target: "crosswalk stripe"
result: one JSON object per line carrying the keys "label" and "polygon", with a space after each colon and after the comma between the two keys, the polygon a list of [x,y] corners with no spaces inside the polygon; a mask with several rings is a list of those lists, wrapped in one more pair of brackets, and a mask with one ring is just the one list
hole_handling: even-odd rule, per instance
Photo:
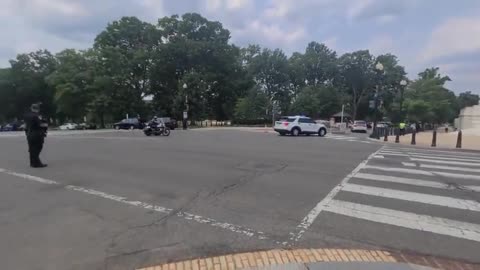
{"label": "crosswalk stripe", "polygon": [[384,182],[396,183],[409,185],[426,187],[442,189],[458,189],[456,188],[472,191],[480,191],[480,186],[465,186],[457,185],[459,186],[454,186],[444,183],[437,182],[424,180],[413,179],[409,178],[381,175],[365,173],[358,173],[353,177],[356,178],[370,180]]}
{"label": "crosswalk stripe", "polygon": [[394,172],[398,172],[412,174],[424,175],[431,176],[438,175],[447,177],[458,178],[474,180],[480,180],[480,176],[478,175],[459,174],[453,173],[444,172],[436,171],[427,171],[415,169],[399,168],[394,167],[390,167],[376,166],[368,165],[363,168],[365,169],[369,169],[385,171]]}
{"label": "crosswalk stripe", "polygon": [[447,156],[449,157],[438,155],[426,155],[422,154],[422,155],[411,153],[413,154],[408,154],[411,156],[417,158],[427,158],[443,160],[463,161],[480,162],[480,159],[469,158],[457,156]]}
{"label": "crosswalk stripe", "polygon": [[480,169],[471,168],[459,167],[451,166],[439,165],[421,164],[420,165],[421,169],[422,168],[439,169],[450,170],[468,172],[476,172],[480,173]]}
{"label": "crosswalk stripe", "polygon": [[451,155],[468,156],[479,157],[480,159],[480,155],[477,153],[462,152],[454,151],[446,151],[438,150],[422,149],[394,147],[386,147],[382,150],[399,151],[406,151],[411,153],[426,154],[430,154],[434,153],[436,154],[441,153],[445,153]]}
{"label": "crosswalk stripe", "polygon": [[344,140],[355,139],[354,137],[350,137],[336,136],[332,136],[328,138],[339,140]]}
{"label": "crosswalk stripe", "polygon": [[387,150],[383,149],[382,152],[387,153],[402,154],[406,154],[404,152],[400,151]]}
{"label": "crosswalk stripe", "polygon": [[362,194],[388,198],[422,203],[427,204],[449,207],[450,208],[454,208],[480,212],[480,203],[476,201],[459,199],[448,197],[421,193],[404,191],[383,188],[359,185],[355,184],[345,184],[342,191],[345,191]]}
{"label": "crosswalk stripe", "polygon": [[468,166],[480,166],[480,163],[465,162],[455,161],[448,161],[432,159],[418,158],[410,158],[410,160],[414,161],[418,161],[434,163],[443,164],[461,165]]}
{"label": "crosswalk stripe", "polygon": [[324,211],[360,219],[386,224],[438,234],[480,242],[480,225],[448,219],[430,216],[426,215],[422,215],[401,211],[342,201],[337,200],[333,200],[325,207]]}
{"label": "crosswalk stripe", "polygon": [[431,176],[435,175],[431,172],[422,170],[413,169],[401,168],[390,167],[376,166],[368,165],[363,168],[365,169],[371,169],[385,171],[395,172],[399,172],[406,173],[424,175]]}
{"label": "crosswalk stripe", "polygon": [[400,156],[409,157],[407,156],[409,155],[400,153],[386,152],[382,151],[381,153],[380,151],[380,154],[390,156]]}
{"label": "crosswalk stripe", "polygon": [[480,180],[480,176],[478,175],[459,174],[453,173],[443,172],[435,171],[434,174],[447,177],[457,178],[473,180]]}
{"label": "crosswalk stripe", "polygon": [[402,162],[402,165],[409,167],[416,167],[416,164],[414,163],[406,162]]}

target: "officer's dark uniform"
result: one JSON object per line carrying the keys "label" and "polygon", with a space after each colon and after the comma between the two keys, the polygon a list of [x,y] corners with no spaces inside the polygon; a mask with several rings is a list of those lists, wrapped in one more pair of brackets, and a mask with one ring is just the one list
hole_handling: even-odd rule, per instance
{"label": "officer's dark uniform", "polygon": [[[46,167],[46,165],[42,163],[39,157],[40,153],[42,150],[44,142],[44,139],[46,135],[46,130],[45,123],[41,120],[40,115],[36,112],[32,111],[25,114],[25,122],[26,128],[25,130],[27,138],[30,158],[30,166],[35,168]],[[35,104],[31,107],[39,106]]]}

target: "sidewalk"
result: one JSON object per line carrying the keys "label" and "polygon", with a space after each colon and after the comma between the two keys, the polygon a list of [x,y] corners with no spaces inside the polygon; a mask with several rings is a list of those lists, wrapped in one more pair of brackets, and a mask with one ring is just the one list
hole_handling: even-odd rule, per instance
{"label": "sidewalk", "polygon": [[271,270],[289,269],[287,270],[428,270],[432,269],[449,270],[456,270],[460,269],[471,270],[480,270],[480,265],[467,263],[435,257],[419,255],[401,252],[392,252],[380,250],[338,249],[305,249],[283,250],[274,250],[251,252],[212,257],[169,263],[137,269],[138,270],[232,270],[240,269]]}
{"label": "sidewalk", "polygon": [[318,263],[296,263],[281,265],[274,265],[265,267],[261,267],[251,268],[249,269],[256,270],[432,270],[436,268],[434,268],[412,264],[400,263],[364,263],[360,262],[342,263],[316,262]]}
{"label": "sidewalk", "polygon": [[[444,133],[437,132],[437,136],[436,147],[439,148],[456,149],[456,147],[458,132],[454,132]],[[469,134],[464,133],[462,136],[462,149],[476,150],[480,150],[480,136]],[[416,145],[424,147],[431,147],[432,142],[433,132],[421,132],[416,134]],[[409,134],[404,136],[400,136],[400,144],[409,145],[411,144],[411,134]],[[388,136],[388,143],[395,143],[395,136]],[[383,141],[383,136],[379,141]]]}

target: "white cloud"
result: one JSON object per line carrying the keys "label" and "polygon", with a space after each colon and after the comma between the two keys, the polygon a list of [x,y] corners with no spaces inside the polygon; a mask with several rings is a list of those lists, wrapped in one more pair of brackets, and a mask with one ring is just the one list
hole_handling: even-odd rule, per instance
{"label": "white cloud", "polygon": [[254,4],[252,0],[226,0],[226,3],[227,9],[231,10],[248,9],[252,7],[253,7]]}
{"label": "white cloud", "polygon": [[152,10],[157,12],[159,11],[162,13],[166,12],[165,11],[164,2],[161,0],[144,0],[142,1],[141,2],[142,6],[146,8],[151,11],[152,11],[151,8]]}
{"label": "white cloud", "polygon": [[41,16],[52,15],[75,16],[84,16],[88,15],[88,10],[81,3],[77,1],[61,0],[32,0],[21,2],[23,7],[24,12],[30,13],[32,15]]}
{"label": "white cloud", "polygon": [[354,1],[347,9],[347,18],[350,20],[352,20],[358,17],[362,14],[373,4],[375,0],[356,0],[358,1]]}
{"label": "white cloud", "polygon": [[367,46],[367,47],[372,53],[377,55],[387,53],[391,53],[394,49],[394,45],[395,45],[393,37],[389,35],[379,35],[370,40]]}
{"label": "white cloud", "polygon": [[237,29],[234,36],[236,39],[241,38],[247,38],[251,40],[262,40],[264,44],[270,47],[281,48],[302,41],[307,35],[305,28],[301,27],[291,27],[287,29],[277,24],[272,24],[268,23],[258,20],[254,20],[249,23],[242,29]]}
{"label": "white cloud", "polygon": [[382,15],[377,17],[376,20],[378,23],[383,24],[389,23],[395,21],[393,20],[397,19],[397,16],[389,14],[385,15]]}
{"label": "white cloud", "polygon": [[211,12],[215,12],[221,9],[222,7],[222,0],[206,0],[205,5],[207,11]]}
{"label": "white cloud", "polygon": [[477,17],[473,18],[456,18],[450,19],[440,25],[435,29],[434,29],[426,46],[423,52],[423,61],[429,61],[437,58],[459,54],[480,52],[480,19]]}
{"label": "white cloud", "polygon": [[328,47],[331,49],[336,50],[338,50],[338,46],[337,41],[338,43],[338,37],[332,37],[328,38],[321,43],[323,43]]}

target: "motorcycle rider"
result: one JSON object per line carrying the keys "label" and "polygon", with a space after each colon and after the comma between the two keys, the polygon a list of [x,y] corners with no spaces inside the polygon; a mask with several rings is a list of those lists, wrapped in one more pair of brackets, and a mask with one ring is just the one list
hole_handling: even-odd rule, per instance
{"label": "motorcycle rider", "polygon": [[164,120],[160,119],[156,116],[154,116],[152,120],[151,121],[151,122],[156,124],[158,127],[162,127],[164,126],[163,121]]}

